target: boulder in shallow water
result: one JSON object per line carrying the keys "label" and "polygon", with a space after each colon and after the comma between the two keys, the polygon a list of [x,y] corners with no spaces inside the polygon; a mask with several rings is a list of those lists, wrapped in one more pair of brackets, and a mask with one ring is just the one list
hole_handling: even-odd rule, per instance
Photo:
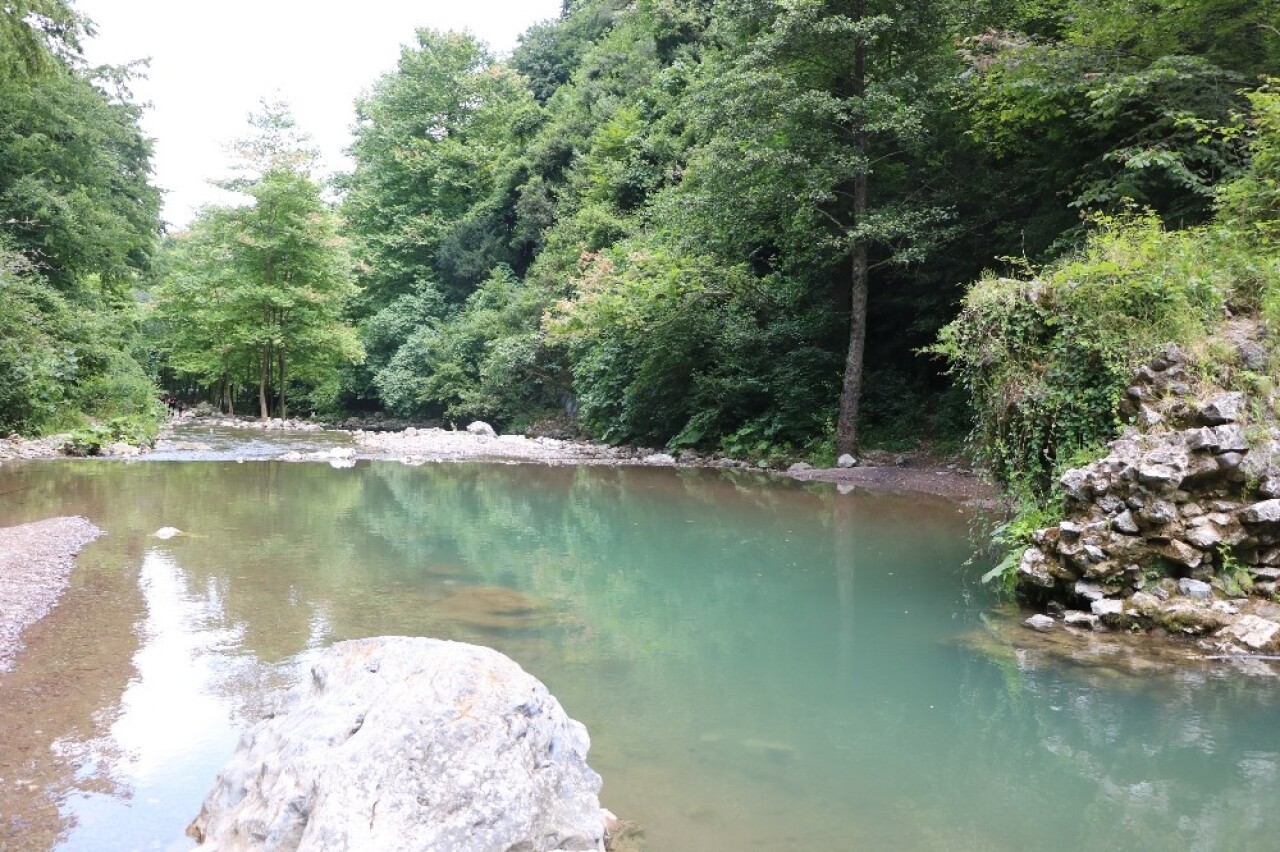
{"label": "boulder in shallow water", "polygon": [[590,741],[583,725],[569,718],[543,685],[508,658],[488,648],[424,638],[386,637],[338,643],[324,652],[302,684],[285,694],[277,710],[246,733],[233,757],[223,769],[187,833],[217,850],[483,850],[537,852],[604,849],[606,813],[597,799],[602,779],[585,764]]}

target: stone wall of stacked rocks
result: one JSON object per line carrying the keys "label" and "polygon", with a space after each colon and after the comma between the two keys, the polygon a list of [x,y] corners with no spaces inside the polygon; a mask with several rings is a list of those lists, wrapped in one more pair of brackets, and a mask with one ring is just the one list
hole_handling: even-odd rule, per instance
{"label": "stone wall of stacked rocks", "polygon": [[1060,624],[1081,628],[1145,629],[1198,637],[1205,647],[1224,654],[1280,650],[1280,606],[1274,602],[1280,577],[1280,432],[1257,406],[1270,404],[1239,391],[1196,392],[1199,385],[1183,353],[1173,345],[1140,369],[1126,393],[1125,410],[1136,426],[1110,445],[1108,455],[1086,467],[1070,470],[1060,479],[1066,516],[1058,525],[1040,530],[1018,566],[1018,588],[1023,597],[1046,610],[1027,625],[1044,631]]}

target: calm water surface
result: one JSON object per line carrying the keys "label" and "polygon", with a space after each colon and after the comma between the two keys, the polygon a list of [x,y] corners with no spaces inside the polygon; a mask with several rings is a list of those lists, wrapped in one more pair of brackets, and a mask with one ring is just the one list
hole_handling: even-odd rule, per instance
{"label": "calm water surface", "polygon": [[[461,464],[418,467],[364,461],[352,469],[253,461],[46,462],[0,468],[0,524],[82,513],[109,532],[84,552],[70,591],[53,614],[30,631],[30,650],[0,683],[0,848],[189,849],[183,833],[216,773],[271,689],[289,683],[317,650],[337,640],[380,634],[425,635],[491,644],[542,679],[594,738],[590,764],[604,776],[603,804],[645,828],[650,850],[951,849],[1274,849],[1280,830],[1280,702],[1271,681],[1199,673],[1135,684],[985,657],[956,644],[991,603],[973,587],[984,566],[968,566],[967,515],[946,502],[695,471]],[[165,542],[150,534],[164,525],[187,533]]]}

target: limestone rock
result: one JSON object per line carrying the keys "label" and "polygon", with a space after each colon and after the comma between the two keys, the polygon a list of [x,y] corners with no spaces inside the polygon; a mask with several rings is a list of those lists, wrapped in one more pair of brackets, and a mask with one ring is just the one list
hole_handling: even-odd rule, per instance
{"label": "limestone rock", "polygon": [[1212,587],[1207,583],[1190,578],[1181,578],[1178,582],[1178,589],[1179,593],[1187,597],[1195,599],[1207,599],[1211,597],[1212,591]]}
{"label": "limestone rock", "polygon": [[791,465],[787,468],[787,472],[792,474],[805,472],[812,469],[812,465],[805,462],[798,462]]}
{"label": "limestone rock", "polygon": [[1253,504],[1240,512],[1240,518],[1244,523],[1257,525],[1264,524],[1274,524],[1280,522],[1280,499],[1270,499]]}
{"label": "limestone rock", "polygon": [[1123,609],[1123,602],[1119,600],[1105,598],[1096,600],[1091,603],[1091,611],[1093,615],[1101,617],[1113,616],[1117,616],[1121,614]]}
{"label": "limestone rock", "polygon": [[851,455],[846,453],[840,456],[837,461],[837,468],[846,469],[854,467],[857,465],[857,460]]}
{"label": "limestone rock", "polygon": [[1064,520],[1059,525],[1060,537],[1063,542],[1075,542],[1079,539],[1083,531],[1082,526],[1069,520]]}
{"label": "limestone rock", "polygon": [[1060,478],[1059,483],[1067,497],[1078,502],[1088,501],[1093,495],[1088,474],[1084,469],[1069,469]]}
{"label": "limestone rock", "polygon": [[1183,599],[1176,599],[1163,604],[1156,618],[1159,624],[1169,630],[1194,635],[1218,629],[1226,623],[1225,617],[1199,602]]}
{"label": "limestone rock", "polygon": [[1052,617],[1044,614],[1035,614],[1025,620],[1023,624],[1028,627],[1039,632],[1046,632],[1052,629],[1056,623]]}
{"label": "limestone rock", "polygon": [[674,465],[676,461],[672,455],[665,453],[653,453],[642,458],[642,462],[647,465],[666,466]]}
{"label": "limestone rock", "polygon": [[1175,447],[1165,447],[1148,452],[1140,462],[1138,468],[1138,478],[1143,484],[1155,486],[1167,486],[1176,487],[1187,475],[1190,462],[1185,450]]}
{"label": "limestone rock", "polygon": [[496,432],[491,425],[483,421],[475,421],[466,426],[466,431],[474,435],[481,437],[496,437]]}
{"label": "limestone rock", "polygon": [[275,712],[249,730],[220,774],[188,833],[219,852],[362,849],[395,850],[603,850],[605,817],[597,797],[602,781],[584,762],[590,744],[585,727],[569,718],[543,685],[506,657],[488,648],[423,638],[387,637],[338,643],[322,653],[305,682],[287,693]]}
{"label": "limestone rock", "polygon": [[1214,460],[1218,469],[1224,472],[1229,472],[1240,468],[1244,460],[1244,456],[1241,452],[1230,451],[1221,453]]}
{"label": "limestone rock", "polygon": [[1080,580],[1074,584],[1074,590],[1077,595],[1089,601],[1099,600],[1105,597],[1105,594],[1100,583],[1084,580]]}
{"label": "limestone rock", "polygon": [[1245,394],[1241,392],[1225,392],[1213,396],[1202,405],[1199,412],[1201,420],[1209,425],[1237,422],[1243,414],[1245,409]]}
{"label": "limestone rock", "polygon": [[1177,507],[1168,501],[1158,500],[1153,502],[1148,506],[1139,512],[1139,516],[1144,523],[1150,526],[1162,526],[1177,520],[1179,516]]}
{"label": "limestone rock", "polygon": [[1280,623],[1250,614],[1240,616],[1237,620],[1218,631],[1217,636],[1236,640],[1254,650],[1275,650],[1280,644]]}
{"label": "limestone rock", "polygon": [[1091,613],[1087,613],[1080,611],[1068,611],[1064,613],[1063,620],[1067,626],[1081,627],[1092,630],[1097,628],[1100,620],[1098,616]]}
{"label": "limestone rock", "polygon": [[1202,550],[1210,550],[1216,548],[1223,540],[1222,534],[1218,527],[1206,518],[1197,518],[1197,523],[1189,526],[1185,534],[1187,542]]}
{"label": "limestone rock", "polygon": [[1174,563],[1182,565],[1190,569],[1198,568],[1204,560],[1203,552],[1179,540],[1172,540],[1167,544],[1153,548],[1154,552]]}
{"label": "limestone rock", "polygon": [[1266,372],[1268,365],[1268,358],[1266,350],[1256,342],[1249,340],[1241,340],[1236,345],[1236,352],[1241,364],[1245,369],[1255,372]]}
{"label": "limestone rock", "polygon": [[1270,475],[1263,480],[1258,489],[1259,494],[1265,498],[1280,498],[1280,475]]}
{"label": "limestone rock", "polygon": [[1129,605],[1139,614],[1148,618],[1152,617],[1159,612],[1161,599],[1155,595],[1142,592],[1137,592],[1129,598]]}
{"label": "limestone rock", "polygon": [[1046,565],[1047,560],[1043,552],[1034,548],[1028,548],[1024,553],[1018,567],[1018,577],[1020,581],[1046,589],[1052,589],[1055,584],[1054,578],[1050,573]]}
{"label": "limestone rock", "polygon": [[1131,511],[1127,509],[1115,517],[1112,521],[1112,526],[1115,531],[1128,536],[1134,536],[1138,535],[1140,531],[1138,526]]}

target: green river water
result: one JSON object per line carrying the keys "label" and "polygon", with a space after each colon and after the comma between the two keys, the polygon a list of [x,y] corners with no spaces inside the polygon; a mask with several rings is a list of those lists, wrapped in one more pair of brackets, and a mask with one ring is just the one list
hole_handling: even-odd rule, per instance
{"label": "green river water", "polygon": [[[424,635],[490,644],[541,679],[592,735],[591,766],[604,776],[603,804],[644,828],[650,850],[795,850],[1274,849],[1280,846],[1280,693],[1272,680],[1200,671],[1137,682],[983,656],[958,642],[992,604],[975,582],[985,566],[968,564],[967,512],[946,501],[703,471],[484,464],[426,465],[363,461],[351,469],[251,460],[39,462],[0,467],[0,526],[69,513],[85,515],[109,533],[84,551],[70,589],[54,613],[28,631],[29,650],[0,684],[0,848],[189,849],[184,833],[213,777],[270,690],[291,682],[317,650],[336,640],[382,634]],[[165,542],[151,535],[165,525],[188,533]]]}

